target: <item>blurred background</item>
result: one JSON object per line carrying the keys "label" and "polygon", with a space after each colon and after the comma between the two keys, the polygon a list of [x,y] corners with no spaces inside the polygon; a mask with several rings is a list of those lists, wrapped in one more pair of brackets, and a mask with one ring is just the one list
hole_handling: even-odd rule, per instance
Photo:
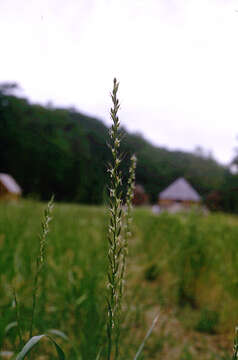
{"label": "blurred background", "polygon": [[0,4],[1,63],[0,84],[0,172],[10,174],[22,188],[23,195],[45,200],[54,192],[57,200],[96,204],[104,203],[106,195],[106,166],[111,157],[106,145],[110,123],[109,110],[111,102],[109,94],[114,76],[120,80],[121,124],[126,134],[123,149],[126,154],[136,153],[138,158],[137,183],[145,189],[149,203],[156,203],[160,192],[179,177],[183,177],[190,182],[210,208],[238,212],[237,137],[237,127],[238,109],[237,105],[238,63],[237,33],[238,29],[238,1],[225,0],[146,0],[88,0],[68,1],[54,0],[30,1],[2,0]]}

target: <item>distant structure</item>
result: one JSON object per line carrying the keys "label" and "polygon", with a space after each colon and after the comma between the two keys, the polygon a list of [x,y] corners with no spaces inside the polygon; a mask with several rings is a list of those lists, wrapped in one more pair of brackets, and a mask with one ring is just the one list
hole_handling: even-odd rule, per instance
{"label": "distant structure", "polygon": [[0,173],[0,200],[4,199],[8,200],[13,199],[17,199],[21,196],[22,192],[21,188],[20,187],[11,175],[4,173]]}
{"label": "distant structure", "polygon": [[137,206],[142,205],[144,205],[148,203],[148,195],[147,195],[143,186],[139,184],[138,183],[135,187],[133,200],[132,201],[133,205]]}
{"label": "distant structure", "polygon": [[[222,207],[223,196],[224,196],[222,192],[217,190],[212,190],[206,197],[206,205],[208,208],[209,209],[213,211],[221,211]],[[237,191],[238,193],[238,188]],[[231,190],[232,192],[232,189]]]}
{"label": "distant structure", "polygon": [[167,210],[171,212],[176,212],[182,210],[186,210],[190,209],[192,205],[199,204],[201,203],[201,198],[199,194],[193,188],[184,178],[179,178],[170,185],[163,191],[159,195],[159,205],[162,210]]}

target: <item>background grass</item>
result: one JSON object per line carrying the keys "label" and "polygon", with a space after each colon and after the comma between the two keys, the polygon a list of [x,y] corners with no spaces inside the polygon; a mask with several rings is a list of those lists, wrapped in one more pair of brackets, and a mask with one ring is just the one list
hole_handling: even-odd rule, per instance
{"label": "background grass", "polygon": [[[238,219],[234,216],[219,214],[204,216],[197,214],[163,215],[157,216],[152,214],[149,209],[135,209],[134,214],[133,234],[129,244],[127,296],[123,305],[124,326],[122,330],[123,346],[122,359],[132,358],[138,347],[156,312],[160,309],[159,325],[154,331],[145,348],[145,359],[157,359],[160,355],[164,358],[183,359],[210,359],[228,359],[232,350],[233,331],[238,319]],[[107,257],[107,216],[105,208],[62,204],[56,204],[48,240],[47,262],[39,286],[35,334],[51,329],[57,329],[64,332],[70,340],[57,339],[64,349],[68,359],[95,359],[98,352],[104,342],[106,310],[105,304]],[[16,287],[21,314],[23,330],[29,328],[34,266],[39,247],[37,235],[40,231],[40,220],[45,204],[28,200],[10,204],[0,203],[0,349],[16,351],[18,344],[16,326],[6,332],[7,325],[16,320],[12,290],[12,286]],[[45,343],[40,350],[44,359],[54,359],[53,349]]]}

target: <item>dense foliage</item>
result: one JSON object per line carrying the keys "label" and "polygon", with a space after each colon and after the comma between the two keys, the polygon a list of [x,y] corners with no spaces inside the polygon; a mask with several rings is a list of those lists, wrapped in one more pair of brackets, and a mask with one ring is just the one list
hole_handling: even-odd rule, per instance
{"label": "dense foliage", "polygon": [[[123,300],[124,306],[122,334],[121,360],[133,359],[138,348],[159,308],[161,309],[158,323],[147,343],[143,359],[204,360],[230,360],[234,329],[237,324],[238,310],[238,283],[237,279],[238,263],[238,236],[237,217],[220,213],[203,216],[198,214],[176,215],[162,214],[158,216],[143,208],[133,211],[132,237],[129,243],[129,256],[127,264],[126,296]],[[38,283],[37,302],[33,335],[45,333],[51,334],[64,350],[70,360],[83,360],[96,359],[98,351],[105,342],[106,295],[107,243],[106,237],[108,220],[105,209],[101,207],[70,204],[57,204],[53,210],[47,242],[46,261]],[[16,322],[16,309],[13,302],[13,286],[17,295],[24,343],[26,341],[31,320],[32,290],[34,284],[35,262],[39,249],[40,221],[45,204],[34,201],[24,200],[17,203],[0,203],[0,352],[6,350],[16,353],[20,349]],[[45,341],[30,355],[29,359],[54,360],[55,349]],[[60,331],[67,335],[69,340],[62,338]]]}
{"label": "dense foliage", "polygon": [[[56,193],[56,199],[62,201],[74,201],[91,204],[98,204],[104,201],[107,193],[106,188],[106,166],[110,157],[109,149],[105,146],[108,136],[108,129],[102,122],[71,109],[62,109],[32,104],[26,99],[15,96],[13,91],[15,86],[0,85],[0,172],[7,172],[14,176],[23,189],[25,195],[30,195],[42,199],[48,199],[52,193]],[[183,176],[190,182],[204,198],[209,200],[213,207],[230,211],[238,211],[238,193],[237,189],[238,175],[232,175],[229,170],[217,163],[214,159],[196,154],[179,151],[170,151],[166,149],[153,146],[140,135],[127,133],[124,129],[126,139],[122,147],[127,159],[123,165],[128,166],[130,154],[136,153],[138,159],[137,172],[137,183],[143,184],[151,202],[157,202],[158,193],[178,177]]]}

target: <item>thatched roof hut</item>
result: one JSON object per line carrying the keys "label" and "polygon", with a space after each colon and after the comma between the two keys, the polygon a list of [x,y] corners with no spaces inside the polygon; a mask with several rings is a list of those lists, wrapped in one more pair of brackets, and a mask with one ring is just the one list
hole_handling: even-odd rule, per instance
{"label": "thatched roof hut", "polygon": [[163,191],[159,194],[159,202],[160,206],[169,207],[175,204],[181,204],[185,206],[189,206],[193,204],[197,204],[201,202],[201,198],[200,196],[192,186],[183,178],[179,178],[170,185]]}
{"label": "thatched roof hut", "polygon": [[0,173],[0,199],[17,199],[22,193],[22,191],[20,187],[11,175],[4,173]]}

